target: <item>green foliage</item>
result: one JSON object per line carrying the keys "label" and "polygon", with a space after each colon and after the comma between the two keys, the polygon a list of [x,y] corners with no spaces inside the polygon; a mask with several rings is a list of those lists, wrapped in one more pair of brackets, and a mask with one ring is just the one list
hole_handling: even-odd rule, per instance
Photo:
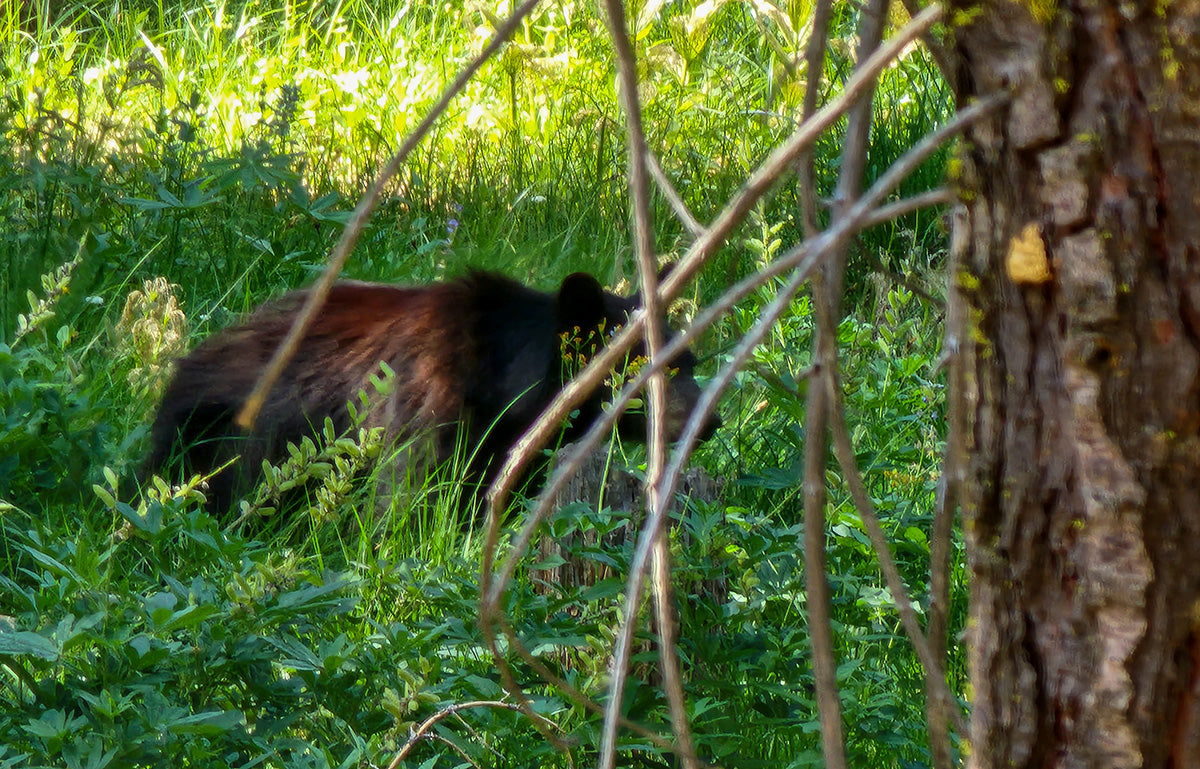
{"label": "green foliage", "polygon": [[[386,765],[413,725],[450,704],[504,696],[476,625],[478,540],[463,470],[467,447],[442,468],[397,463],[367,430],[305,442],[247,500],[239,526],[203,511],[203,479],[132,488],[149,418],[173,356],[269,295],[312,280],[359,193],[453,74],[478,51],[498,21],[491,7],[474,3],[284,3],[268,1],[0,4],[0,266],[0,765]],[[351,260],[347,277],[424,282],[480,265],[547,287],[582,268],[613,284],[632,274],[624,185],[625,143],[610,49],[591,3],[544,3],[404,167]],[[760,348],[722,408],[726,424],[698,459],[729,482],[721,500],[687,507],[672,537],[688,704],[700,753],[725,767],[819,765],[799,527],[805,391],[813,321],[804,296]],[[635,3],[635,34],[651,148],[697,218],[709,221],[753,166],[799,122],[808,2],[673,3]],[[935,367],[940,331],[938,312],[909,293],[867,279],[875,263],[916,279],[939,264],[943,244],[935,214],[921,213],[867,234],[854,251],[849,275],[854,311],[839,330],[850,424],[861,464],[908,585],[921,608],[928,605],[928,550],[945,399]],[[927,763],[920,675],[839,474],[831,463],[829,537],[840,675],[852,765],[907,766]],[[505,608],[523,644],[584,692],[601,699],[631,544],[589,545],[574,533],[611,533],[634,512],[571,506],[548,524],[565,557],[609,569],[593,586],[545,586],[553,556],[526,564]],[[522,715],[498,708],[461,711],[415,749],[408,766],[565,766],[593,760],[599,720],[512,659],[537,709],[574,748],[558,755]],[[918,47],[881,77],[867,168],[872,178],[950,110],[948,95],[927,54]],[[798,239],[797,191],[790,180],[705,273],[691,301],[703,303]],[[658,730],[668,729],[666,705],[649,676],[654,647],[643,637],[625,712]],[[700,351],[706,371],[755,320],[775,289],[767,286],[743,303]],[[849,74],[856,5],[838,7],[825,69],[826,99]],[[818,145],[818,197],[828,197],[837,176],[837,131]],[[657,248],[668,253],[683,245],[684,234],[656,196]],[[630,765],[668,765],[673,758],[633,735],[621,747]],[[907,180],[903,195],[940,184],[944,154]],[[961,628],[964,600],[962,554],[955,552],[954,624]],[[961,650],[949,678],[962,691]],[[51,19],[23,9],[53,6]]]}
{"label": "green foliage", "polygon": [[[920,613],[928,607],[930,538],[936,485],[943,448],[944,386],[934,374],[941,331],[935,312],[901,287],[885,293],[871,321],[849,316],[838,329],[847,415],[859,463],[905,581]],[[771,639],[768,658],[782,661],[777,672],[805,670],[804,699],[795,698],[797,686],[746,687],[746,698],[765,697],[781,712],[753,702],[743,703],[757,712],[814,713],[807,653],[805,592],[800,572],[803,459],[806,443],[803,418],[812,348],[813,317],[809,299],[801,296],[756,355],[753,367],[741,373],[727,412],[746,422],[730,432],[732,444],[707,449],[720,474],[739,479],[727,495],[727,521],[757,528],[764,550],[748,549],[744,563],[774,565],[754,591],[793,614],[754,640]],[[852,765],[928,763],[924,731],[922,670],[915,656],[897,637],[902,635],[892,596],[882,580],[864,527],[832,457],[826,477],[831,490],[826,533],[843,713],[849,729],[848,757]],[[792,735],[776,727],[777,757],[804,765],[820,756],[809,723]],[[959,544],[952,563],[956,591],[952,597],[952,621],[960,627],[966,613],[965,566]],[[766,288],[737,314],[731,334],[737,336],[758,318],[758,306],[770,301],[772,291]],[[950,662],[952,680],[960,687],[966,678],[961,648]],[[709,651],[702,659],[738,659],[744,670],[757,667],[738,655]],[[770,670],[746,680],[772,681]],[[786,541],[788,556],[770,553]],[[727,614],[719,622],[727,628],[736,614]]]}
{"label": "green foliage", "polygon": [[[9,673],[0,727],[6,738],[3,758],[24,760],[29,765],[208,765],[324,766],[382,760],[406,735],[411,720],[443,702],[498,694],[476,652],[480,640],[472,625],[445,621],[442,615],[463,617],[475,600],[463,578],[436,574],[437,593],[422,594],[420,569],[379,563],[359,574],[316,570],[302,559],[263,544],[225,535],[208,515],[197,509],[195,491],[159,488],[153,499],[134,508],[103,492],[121,526],[115,534],[86,528],[68,540],[31,522],[28,529],[7,525],[4,540],[14,578],[3,577],[9,626],[0,630],[0,665]],[[401,604],[366,618],[359,609],[360,596],[385,584],[402,586]],[[513,729],[502,717],[475,728]],[[405,594],[418,604],[399,612]]]}
{"label": "green foliage", "polygon": [[102,405],[90,398],[84,383],[83,365],[76,355],[77,337],[71,325],[50,326],[58,305],[70,285],[72,271],[80,264],[78,256],[55,271],[42,277],[44,296],[28,293],[30,313],[18,316],[11,345],[0,341],[0,499],[23,506],[78,502],[87,477],[94,471],[89,461],[106,457],[113,435]]}

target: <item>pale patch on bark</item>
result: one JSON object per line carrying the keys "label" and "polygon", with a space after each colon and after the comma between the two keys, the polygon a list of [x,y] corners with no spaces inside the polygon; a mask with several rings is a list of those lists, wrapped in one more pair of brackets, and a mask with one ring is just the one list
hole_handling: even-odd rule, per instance
{"label": "pale patch on bark", "polygon": [[[1099,377],[1076,361],[1066,369],[1067,389],[1073,408],[1073,441],[1077,448],[1075,467],[1084,513],[1079,562],[1081,599],[1096,615],[1093,637],[1099,645],[1091,691],[1082,698],[1089,706],[1085,730],[1094,738],[1091,747],[1101,754],[1104,765],[1117,769],[1142,765],[1139,737],[1128,709],[1136,691],[1128,669],[1131,657],[1146,633],[1146,591],[1154,572],[1141,536],[1140,511],[1145,501],[1145,491],[1136,479],[1133,469],[1109,436],[1098,405]],[[1084,271],[1084,290],[1107,272],[1102,261],[1096,262],[1094,271]]]}
{"label": "pale patch on bark", "polygon": [[1060,120],[1054,105],[1053,93],[1049,87],[1041,81],[1036,81],[1019,89],[1015,95],[1008,123],[1008,135],[1015,146],[1022,149],[1037,146],[1058,136],[1060,129]]}
{"label": "pale patch on bark", "polygon": [[1088,147],[1081,141],[1071,141],[1064,145],[1044,152],[1038,158],[1043,184],[1040,191],[1040,196],[1044,204],[1050,208],[1053,223],[1061,227],[1070,227],[1082,223],[1087,213],[1089,191],[1081,170],[1090,153]]}
{"label": "pale patch on bark", "polygon": [[1094,229],[1088,229],[1078,234],[1062,238],[1055,259],[1055,268],[1060,276],[1064,297],[1082,324],[1090,324],[1114,318],[1116,314],[1116,286],[1101,240]]}

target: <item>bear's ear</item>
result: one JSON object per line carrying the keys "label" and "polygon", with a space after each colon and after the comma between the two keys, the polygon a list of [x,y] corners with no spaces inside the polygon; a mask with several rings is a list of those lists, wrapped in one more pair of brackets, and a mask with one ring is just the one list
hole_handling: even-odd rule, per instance
{"label": "bear's ear", "polygon": [[581,329],[595,328],[606,316],[605,293],[599,281],[590,274],[579,272],[567,276],[561,285],[555,301],[555,310],[560,329],[568,331],[577,326]]}

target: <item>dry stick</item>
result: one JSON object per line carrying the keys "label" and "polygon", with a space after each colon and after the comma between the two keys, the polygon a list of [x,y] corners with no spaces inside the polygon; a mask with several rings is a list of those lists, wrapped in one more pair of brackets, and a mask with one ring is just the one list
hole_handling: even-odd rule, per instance
{"label": "dry stick", "polygon": [[956,199],[954,193],[948,189],[944,187],[926,191],[888,204],[875,209],[873,213],[864,223],[863,229],[896,219],[923,208],[953,203]]}
{"label": "dry stick", "polygon": [[[880,566],[906,632],[910,638],[924,638],[912,601],[892,557],[886,534],[879,520],[857,464],[852,442],[844,417],[844,410],[839,410],[831,423],[834,440],[834,453],[845,474],[852,498],[863,522],[872,545],[876,551]],[[928,642],[913,645],[925,669],[927,691],[932,698],[944,697],[948,703],[952,698],[943,677],[939,683],[931,679],[942,675],[941,660],[935,657]],[[961,714],[955,711],[951,715],[960,734],[965,734]],[[840,393],[835,390],[832,395],[838,407],[842,407]]]}
{"label": "dry stick", "polygon": [[[488,570],[481,574],[483,611],[497,604],[521,554],[528,549],[536,526],[547,513],[550,499],[559,493],[571,475],[578,470],[588,455],[607,434],[638,387],[645,383],[647,374],[644,370],[625,390],[612,409],[604,414],[582,439],[578,440],[548,481],[533,512],[494,579]],[[871,208],[945,140],[1002,102],[1005,97],[994,97],[967,108],[912,148],[885,172],[856,206],[853,220],[857,227],[880,222]],[[717,302],[695,319],[689,328],[673,339],[663,351],[663,361],[651,361],[651,366],[662,366],[698,336],[700,332],[758,286],[796,266],[805,258],[810,240],[790,250],[758,274],[745,279],[726,292]],[[632,337],[639,326],[640,316],[635,315],[622,333]],[[495,548],[494,542],[484,554],[485,564],[490,564]],[[699,408],[693,411],[692,420],[703,420]],[[620,334],[611,346],[621,347],[623,338]],[[686,442],[680,440],[677,444],[676,455]],[[839,228],[835,227],[824,235],[838,234]]]}
{"label": "dry stick", "polygon": [[[606,0],[607,19],[618,62],[621,96],[627,119],[628,152],[630,161],[628,182],[633,194],[637,262],[641,280],[645,324],[644,341],[650,359],[657,359],[663,342],[662,317],[658,293],[646,163],[648,153],[639,101],[635,54],[625,28],[624,8],[621,0]],[[673,637],[669,578],[655,580],[654,592],[659,634],[660,664],[678,751],[686,769],[695,769],[696,764]],[[664,428],[666,388],[666,372],[658,371],[649,380],[648,462],[644,485],[648,508],[652,509],[659,504],[657,482],[661,474],[667,448]],[[615,649],[598,766],[602,769],[614,769],[618,724],[629,665],[630,647]],[[670,570],[665,560],[670,556],[664,539],[661,535],[655,547],[655,573],[661,576]]]}
{"label": "dry stick", "polygon": [[[847,113],[847,123],[839,180],[834,194],[833,219],[840,218],[861,194],[872,115],[872,104],[874,93],[873,89],[861,97]],[[869,0],[861,12],[858,31],[859,41],[857,60],[863,62],[879,47],[890,0]],[[845,268],[844,257],[840,255],[822,268],[828,281],[829,296],[827,300],[827,308],[831,314],[830,320],[836,322],[842,299]],[[834,343],[832,363],[836,366],[837,347]]]}
{"label": "dry stick", "polygon": [[[807,121],[815,112],[827,48],[828,27],[830,22],[832,0],[818,0],[813,13],[812,31],[805,51],[807,79],[802,108],[802,122]],[[803,232],[806,238],[813,237],[819,230],[816,213],[817,208],[814,157],[810,149],[798,160]]]}
{"label": "dry stick", "polygon": [[[638,397],[652,374],[667,368],[675,357],[694,342],[712,325],[752,292],[798,265],[807,253],[810,243],[806,241],[790,250],[769,265],[735,284],[694,318],[691,324],[673,337],[663,349],[659,359],[643,366],[636,377],[629,381],[607,409],[583,437],[564,449],[558,465],[545,487],[549,498],[556,497],[566,482],[607,435],[633,399]],[[856,221],[856,232],[891,220],[894,211],[910,211],[925,205],[936,205],[946,202],[943,194],[925,193],[865,212]],[[521,552],[528,548],[532,540],[519,536],[514,551]],[[899,163],[911,173],[911,164],[902,159]],[[922,153],[914,162],[922,161],[928,153]],[[501,575],[506,580],[512,573],[502,571]],[[531,538],[533,527],[527,526],[526,531]]]}
{"label": "dry stick", "polygon": [[[736,283],[699,313],[688,326],[673,337],[662,350],[659,360],[643,366],[635,379],[629,381],[586,436],[567,447],[564,456],[571,457],[577,453],[585,459],[611,429],[654,372],[668,368],[675,356],[690,346],[712,325],[752,292],[797,266],[807,252],[809,245],[807,241],[790,250],[770,264]],[[939,188],[869,210],[856,220],[856,231],[862,231],[890,221],[899,216],[922,208],[946,204],[954,200],[953,194],[945,188]],[[561,488],[558,484],[573,475],[573,471],[563,471],[561,482],[557,477],[561,471],[557,469],[550,482],[555,484],[555,496]],[[805,373],[797,375],[797,379],[807,378],[812,372],[810,366]],[[911,164],[902,159],[906,172],[912,172]],[[923,160],[926,155],[922,154],[916,161]]]}
{"label": "dry stick", "polygon": [[[827,577],[825,517],[826,492],[825,485],[825,451],[830,407],[827,389],[821,385],[828,378],[825,372],[836,366],[836,345],[830,301],[833,293],[819,271],[813,278],[813,303],[816,316],[816,350],[817,382],[809,387],[805,409],[805,441],[803,471],[803,489],[804,573],[814,681],[825,765],[831,769],[842,769],[846,766],[844,733],[837,683],[837,660],[833,644],[830,588]],[[844,245],[830,249],[822,266],[827,273],[831,264],[844,257]]]}
{"label": "dry stick", "polygon": [[[833,769],[842,769],[846,763],[840,704],[836,678],[837,663],[833,648],[830,592],[826,575],[824,518],[824,457],[823,444],[827,411],[825,404],[819,401],[819,388],[810,388],[806,410],[806,441],[803,490],[804,509],[806,598],[809,611],[809,627],[815,688],[825,764]],[[831,2],[823,0],[815,7],[813,31],[806,50],[808,79],[804,101],[804,118],[808,118],[814,111],[826,53],[828,26],[831,14]],[[818,231],[814,157],[810,150],[800,159],[801,208],[806,237],[812,238]],[[819,368],[831,364],[830,346],[836,352],[836,344],[827,339],[828,334],[818,334],[815,364]],[[826,300],[818,277],[814,290],[819,330],[828,322],[822,311]],[[861,101],[857,101],[848,112],[848,124],[853,127]],[[792,283],[804,280],[808,271],[797,270]],[[814,435],[822,442],[820,451],[813,448]],[[787,294],[788,303],[799,284]],[[863,98],[868,104],[873,88]]]}
{"label": "dry stick", "polygon": [[[841,248],[873,215],[872,206],[885,195],[951,135],[997,106],[1003,99],[994,99],[968,108],[909,151],[886,172],[838,222],[819,237],[792,250],[778,261],[786,266],[796,266],[795,274],[761,315],[759,320],[739,343],[729,362],[707,387],[693,411],[672,456],[672,461],[664,473],[660,499],[670,499],[674,494],[685,463],[696,443],[703,424],[718,399],[750,356],[754,349],[790,304],[791,298],[827,253]],[[627,632],[630,625],[628,619],[636,613],[636,577],[643,573],[650,548],[655,539],[655,528],[663,526],[666,516],[665,505],[651,511],[644,525],[630,567],[630,575],[627,581],[625,615],[627,620],[620,630]],[[911,639],[921,659],[929,659],[919,651],[928,645],[919,633]],[[945,695],[950,694],[943,678],[941,687]]]}
{"label": "dry stick", "polygon": [[[556,397],[510,451],[505,463],[489,489],[489,526],[481,570],[481,619],[485,628],[494,612],[517,561],[525,551],[537,526],[545,516],[554,493],[548,485],[497,576],[492,574],[504,506],[520,471],[555,432],[572,409],[608,377],[613,367],[626,353],[642,329],[644,315],[638,311],[621,330]],[[915,18],[854,72],[841,93],[796,130],[791,137],[764,161],[704,233],[690,248],[659,288],[662,303],[672,302],[687,282],[716,251],[757,202],[826,128],[833,124],[900,51],[941,17],[941,8],[935,4]],[[555,473],[557,489],[565,483],[568,464]],[[584,458],[576,451],[572,474]],[[786,267],[772,273],[782,275]]]}
{"label": "dry stick", "polygon": [[[912,148],[891,166],[862,197],[844,220],[840,221],[818,237],[794,246],[760,272],[746,278],[733,286],[700,314],[663,349],[662,360],[652,361],[625,388],[612,405],[583,438],[573,444],[569,457],[586,457],[609,431],[629,402],[644,384],[650,368],[667,366],[669,360],[693,342],[700,334],[754,290],[791,269],[811,269],[814,249],[826,248],[833,239],[851,236],[861,230],[884,221],[882,214],[889,210],[906,209],[905,200],[878,208],[870,208],[887,194],[946,140],[1005,101],[1004,96],[979,102],[963,110]],[[674,494],[674,484],[707,416],[705,398],[717,399],[708,393],[710,385],[695,408],[673,454],[673,463],[664,474],[664,485]],[[547,485],[556,495],[571,472],[557,469]],[[931,203],[940,202],[940,197],[931,199]]]}
{"label": "dry stick", "polygon": [[759,167],[739,192],[720,214],[663,283],[664,297],[669,300],[674,298],[682,287],[690,280],[735,226],[741,222],[756,203],[822,132],[831,126],[867,90],[873,87],[874,80],[881,69],[892,63],[914,39],[920,36],[941,17],[942,8],[935,4],[923,11],[858,67],[847,81],[842,92],[801,125],[787,142],[776,149]]}
{"label": "dry stick", "polygon": [[[813,282],[812,289],[816,320],[815,360],[820,381],[807,392],[803,480],[805,577],[815,684],[825,764],[831,769],[846,767],[845,740],[837,680],[837,660],[833,642],[831,603],[826,557],[826,453],[828,425],[835,420],[833,386],[838,365],[837,324],[841,312],[848,238],[830,251]],[[833,220],[841,219],[861,193],[871,119],[874,90],[865,93],[848,112],[839,179],[834,195]],[[862,63],[880,44],[889,0],[869,0],[860,12],[857,60]]]}
{"label": "dry stick", "polygon": [[[958,270],[968,245],[964,211],[961,206],[954,213],[947,273],[948,287],[945,353],[948,365],[947,386],[949,397],[947,408],[947,435],[943,471],[938,487],[932,538],[930,544],[930,571],[931,595],[927,633],[933,656],[939,660],[946,660],[948,636],[949,580],[949,562],[954,519],[965,476],[966,446],[965,359],[960,347],[967,343],[967,315],[958,285]],[[956,703],[947,702],[940,689],[936,690],[927,685],[927,718],[930,729],[930,743],[934,769],[949,769],[953,763],[948,719],[958,715],[957,725],[961,719]],[[963,726],[958,726],[960,736],[967,737]]]}
{"label": "dry stick", "polygon": [[458,94],[487,60],[497,51],[540,0],[526,0],[496,30],[495,34],[480,54],[461,72],[385,166],[356,206],[331,255],[324,273],[308,292],[305,301],[290,328],[238,413],[235,422],[243,430],[248,430],[253,426],[269,392],[282,373],[323,304],[373,211],[386,185],[396,173],[400,166]]}
{"label": "dry stick", "polygon": [[[796,267],[808,252],[810,242],[806,241],[790,250],[760,271],[748,276],[735,284],[694,318],[691,324],[673,337],[663,349],[659,360],[649,363],[641,368],[637,377],[630,381],[584,437],[564,449],[565,462],[558,466],[547,485],[557,495],[562,485],[579,467],[570,465],[571,461],[585,459],[611,429],[632,400],[639,395],[652,373],[669,367],[672,359],[698,339],[700,335],[753,291]],[[910,211],[925,205],[937,205],[946,202],[946,195],[924,193],[865,212],[856,222],[857,232],[890,220],[897,210]],[[917,161],[925,159],[923,153]]]}
{"label": "dry stick", "polygon": [[[493,708],[520,711],[520,707],[512,703],[500,701],[472,701],[450,705],[438,711],[424,721],[414,730],[389,764],[387,769],[397,769],[418,741],[439,721],[451,715],[455,715],[464,710],[474,708]],[[550,726],[557,726],[543,716],[535,715],[535,719],[540,719]]]}
{"label": "dry stick", "polygon": [[[591,712],[602,715],[605,708],[596,703],[568,682],[549,669],[521,643],[515,631],[501,614],[497,620],[502,632],[509,640],[512,649],[529,664],[532,670],[545,681],[572,700]],[[642,736],[658,747],[666,751],[674,750],[674,744],[653,730],[622,716],[620,722],[622,726]],[[512,670],[505,660],[499,659],[500,667],[503,682],[506,688],[511,687],[520,692],[519,685],[512,676]],[[566,747],[562,740],[554,740],[555,745]]]}
{"label": "dry stick", "polygon": [[482,769],[481,765],[472,759],[470,755],[461,747],[454,742],[439,734],[434,733],[427,736],[429,740],[442,743],[458,754],[459,758],[467,765],[478,769]]}
{"label": "dry stick", "polygon": [[[568,452],[567,463],[581,461],[599,444],[648,377],[647,369],[665,367],[670,359],[681,351],[754,289],[792,269],[811,270],[815,252],[825,248],[836,239],[847,238],[868,226],[880,223],[879,213],[889,207],[874,209],[870,207],[886,195],[946,140],[1005,101],[1004,96],[978,102],[963,110],[912,148],[891,166],[859,200],[845,218],[817,237],[794,246],[760,272],[735,284],[703,312],[663,349],[662,360],[650,362],[613,402],[612,406]],[[726,373],[731,378],[736,371],[729,366],[711,382],[695,406],[683,433],[676,443],[672,462],[664,474],[665,498],[671,498],[687,457],[695,445],[701,427],[723,388],[714,387]],[[546,487],[551,496],[558,494],[574,470],[565,465],[555,470]]]}

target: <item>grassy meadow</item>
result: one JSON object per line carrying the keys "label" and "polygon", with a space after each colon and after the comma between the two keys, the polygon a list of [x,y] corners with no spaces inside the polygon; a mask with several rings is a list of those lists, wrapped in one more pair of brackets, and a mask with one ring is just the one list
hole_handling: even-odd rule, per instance
{"label": "grassy meadow", "polygon": [[[504,700],[500,678],[477,626],[480,537],[452,503],[453,466],[420,478],[381,515],[360,476],[381,451],[368,437],[301,446],[234,522],[205,513],[198,484],[132,484],[172,359],[271,296],[314,281],[360,194],[451,79],[484,45],[509,6],[450,0],[30,2],[0,1],[0,766],[388,766],[416,724],[454,703]],[[350,259],[346,278],[421,283],[492,268],[547,291],[580,269],[623,291],[635,277],[625,178],[626,145],[611,48],[593,3],[545,2],[459,98],[401,170]],[[721,405],[724,425],[692,461],[723,482],[720,499],[689,505],[671,536],[689,713],[699,754],[714,765],[739,768],[821,766],[800,551],[805,372],[813,352],[811,300],[800,294]],[[860,463],[911,592],[927,603],[930,533],[944,422],[939,273],[947,243],[937,209],[866,232],[851,251],[848,315],[839,328],[847,406]],[[808,2],[666,2],[651,0],[632,6],[649,144],[694,216],[708,222],[749,173],[799,122]],[[830,469],[829,560],[847,752],[853,767],[927,766],[922,675],[838,471]],[[543,725],[503,706],[465,709],[444,721],[404,759],[409,767],[573,767],[594,763],[602,720],[512,658]],[[537,590],[543,565],[531,560],[508,596],[507,616],[523,642],[580,691],[602,700],[630,546],[605,550],[577,545],[566,554],[611,565],[617,575],[589,587]],[[873,177],[951,112],[950,97],[929,54],[918,45],[880,78],[868,170]],[[799,192],[790,180],[759,208],[674,310],[677,323],[800,238]],[[773,285],[751,295],[696,346],[702,376],[712,374],[774,295]],[[857,5],[837,3],[821,99],[835,95],[852,68]],[[656,732],[669,733],[666,699],[649,678],[627,685],[625,714]],[[571,506],[550,522],[549,534],[617,528],[630,512]],[[642,734],[625,731],[619,766],[674,767],[673,757]],[[667,259],[690,239],[660,196],[654,198],[656,248]],[[840,143],[835,131],[817,149],[819,195],[828,197],[837,178]],[[306,478],[317,490],[307,511],[273,516],[278,494]],[[906,180],[903,195],[941,185],[948,154],[944,151]],[[966,584],[956,557],[955,627],[961,629]],[[627,443],[616,456],[637,472],[640,449]],[[950,679],[962,694],[962,652],[954,652]],[[928,299],[889,279],[898,274],[926,288]]]}

